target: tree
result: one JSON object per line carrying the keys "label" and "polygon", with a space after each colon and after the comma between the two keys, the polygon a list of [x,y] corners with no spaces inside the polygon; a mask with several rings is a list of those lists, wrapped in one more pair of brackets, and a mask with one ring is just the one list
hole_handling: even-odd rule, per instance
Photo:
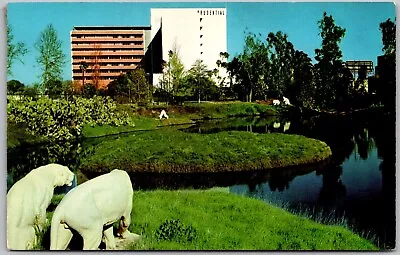
{"label": "tree", "polygon": [[296,50],[294,54],[293,61],[293,80],[287,88],[287,97],[289,98],[291,103],[298,106],[311,108],[314,107],[314,100],[315,88],[313,71],[313,67],[311,59],[307,54],[301,51]]}
{"label": "tree", "polygon": [[186,82],[191,86],[192,95],[197,97],[199,103],[201,102],[201,98],[203,95],[203,98],[216,93],[216,87],[215,83],[212,79],[212,71],[208,70],[206,65],[202,62],[204,61],[197,59],[189,70],[186,78]]}
{"label": "tree", "polygon": [[92,62],[92,73],[91,77],[92,83],[96,89],[97,90],[102,89],[106,89],[103,87],[101,87],[100,80],[101,80],[100,71],[100,58],[102,54],[101,48],[100,44],[95,43],[93,47],[94,47],[94,50],[92,56],[93,61]]}
{"label": "tree", "polygon": [[185,89],[184,85],[185,73],[184,66],[179,57],[177,50],[170,50],[168,54],[169,57],[167,62],[164,63],[163,74],[161,80],[161,84],[163,89],[169,93],[171,93],[173,97],[179,95],[185,94]]}
{"label": "tree", "polygon": [[385,22],[381,22],[379,26],[380,30],[382,33],[382,40],[383,46],[382,50],[384,53],[384,55],[388,55],[395,56],[396,54],[396,25],[389,17]]}
{"label": "tree", "polygon": [[82,72],[82,88],[84,87],[85,83],[85,73],[88,67],[88,63],[85,61],[81,61],[79,67]]}
{"label": "tree", "polygon": [[26,55],[28,51],[24,43],[23,42],[19,42],[15,43],[14,40],[14,35],[13,35],[11,26],[7,23],[7,73],[8,75],[12,75],[12,66],[15,60],[19,60],[22,64],[23,62],[22,57]]}
{"label": "tree", "polygon": [[243,52],[233,59],[227,70],[233,71],[235,79],[237,83],[234,88],[238,94],[245,93],[247,101],[251,102],[254,95],[259,96],[263,96],[265,91],[268,89],[266,81],[267,68],[269,64],[268,55],[268,50],[266,46],[255,34],[250,33],[245,36],[245,43]]}
{"label": "tree", "polygon": [[47,86],[55,83],[51,81],[58,81],[62,80],[62,75],[64,66],[66,62],[66,57],[62,50],[62,41],[58,39],[57,33],[55,29],[52,24],[49,24],[41,33],[36,43],[35,42],[35,47],[38,51],[39,55],[36,60],[41,67],[42,71],[41,78],[41,83],[45,91],[49,89]]}
{"label": "tree", "polygon": [[287,40],[288,36],[280,31],[276,33],[269,33],[267,37],[267,52],[269,56],[270,65],[268,65],[268,71],[266,77],[267,82],[269,85],[268,90],[272,92],[273,97],[281,98],[286,91],[288,85],[292,82],[293,78],[293,60],[295,52],[293,44]]}
{"label": "tree", "polygon": [[339,44],[345,35],[346,30],[336,25],[332,16],[328,16],[324,11],[323,18],[317,23],[320,30],[319,36],[320,35],[322,39],[322,47],[319,49],[315,49],[315,58],[317,62],[315,66],[316,82],[316,103],[319,107],[326,108],[331,108],[340,103],[336,100],[340,98],[338,94],[344,90],[336,88],[341,84],[341,75],[345,71],[343,70],[342,53],[340,49]]}
{"label": "tree", "polygon": [[7,94],[11,94],[12,95],[16,94],[20,94],[24,91],[25,85],[19,81],[17,80],[11,80],[7,82]]}

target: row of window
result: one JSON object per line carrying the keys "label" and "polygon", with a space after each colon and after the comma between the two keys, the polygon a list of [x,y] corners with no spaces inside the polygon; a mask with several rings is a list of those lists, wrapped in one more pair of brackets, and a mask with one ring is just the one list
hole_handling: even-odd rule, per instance
{"label": "row of window", "polygon": [[[101,63],[103,62],[97,64],[100,66],[110,66],[108,67],[115,66],[136,66],[136,63]],[[75,63],[78,64],[80,63]]]}
{"label": "row of window", "polygon": [[92,35],[72,35],[73,38],[79,38],[77,39],[84,38],[142,38],[143,36],[142,34],[138,35],[105,35],[94,35],[90,34]]}
{"label": "row of window", "polygon": [[[101,80],[115,80],[116,78],[116,76],[104,76],[106,77],[101,77],[100,81]],[[74,80],[82,80],[82,77],[78,76],[74,76],[73,79]]]}
{"label": "row of window", "polygon": [[[129,45],[143,45],[143,42],[121,42],[117,43],[113,42],[109,43],[105,42],[101,42],[103,43],[99,43],[99,45],[104,46],[112,45],[112,46]],[[81,43],[72,43],[73,46],[91,46],[95,45],[95,43],[83,42]]]}
{"label": "row of window", "polygon": [[[118,69],[108,70],[101,69],[99,73],[101,74],[114,73],[120,73],[130,71],[128,70],[124,69],[116,70]],[[85,74],[90,74],[94,72],[96,70],[87,69],[85,72]],[[80,74],[83,72],[80,70],[73,70],[73,73],[76,74]],[[136,66],[132,66],[132,70],[136,68]]]}
{"label": "row of window", "polygon": [[[144,57],[142,56],[97,56],[98,59],[104,59],[102,60],[108,59],[112,60],[121,59],[141,59]],[[84,57],[80,56],[73,56],[73,60],[92,60],[96,58],[95,56],[88,56]]]}
{"label": "row of window", "polygon": [[220,10],[197,10],[197,13],[201,15],[225,15],[224,11]]}
{"label": "row of window", "polygon": [[97,48],[89,49],[72,49],[73,52],[95,52],[99,51],[104,53],[115,52],[129,52],[141,50],[143,48],[133,47],[132,48],[116,49],[111,48],[107,48],[95,49]]}

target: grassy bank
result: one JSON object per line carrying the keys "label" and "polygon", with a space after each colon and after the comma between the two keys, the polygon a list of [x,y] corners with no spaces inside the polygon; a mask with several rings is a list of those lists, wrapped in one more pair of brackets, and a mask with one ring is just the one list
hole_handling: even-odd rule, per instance
{"label": "grassy bank", "polygon": [[[235,195],[216,189],[199,191],[194,190],[168,191],[135,191],[134,196],[132,214],[132,222],[129,228],[130,231],[141,235],[141,240],[135,243],[129,243],[125,244],[124,250],[303,250],[353,250],[357,251],[366,250],[378,250],[371,242],[360,237],[343,226],[320,224],[303,217],[292,214],[284,210],[259,200]],[[39,250],[47,250],[49,246],[49,236],[50,226],[46,225],[44,234],[40,236],[41,244],[35,248]],[[61,200],[62,196],[55,196],[49,208],[47,216],[50,223],[54,208]],[[74,248],[81,249],[83,243],[75,242],[79,247]]]}
{"label": "grassy bank", "polygon": [[211,134],[198,134],[172,130],[158,130],[146,132],[139,132],[132,135],[105,140],[96,146],[92,154],[82,159],[80,167],[82,171],[97,172],[102,172],[117,168],[132,172],[162,172],[166,173],[205,172],[241,171],[260,169],[267,169],[313,163],[326,159],[332,154],[330,148],[323,142],[297,135],[289,135],[276,133],[260,134],[234,131]]}
{"label": "grassy bank", "polygon": [[289,213],[282,209],[270,205],[261,201],[217,191],[154,191],[152,192],[136,192],[134,196],[131,231],[142,235],[142,240],[126,249],[154,250],[374,250],[378,249],[371,243],[359,237],[344,227],[323,225]]}
{"label": "grassy bank", "polygon": [[166,105],[153,105],[145,108],[132,105],[118,105],[118,110],[126,112],[132,116],[144,116],[157,117],[162,109],[166,110],[168,115],[172,118],[176,118],[180,116],[192,119],[201,119],[224,118],[229,117],[252,116],[256,116],[263,115],[261,116],[278,115],[284,108],[277,106],[259,104],[255,103],[238,102],[214,102],[192,103],[186,103],[182,106]]}

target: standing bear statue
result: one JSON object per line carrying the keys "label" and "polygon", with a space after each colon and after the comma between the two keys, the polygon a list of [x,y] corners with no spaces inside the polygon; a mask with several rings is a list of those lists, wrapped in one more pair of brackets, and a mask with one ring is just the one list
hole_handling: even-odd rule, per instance
{"label": "standing bear statue", "polygon": [[113,223],[119,221],[118,235],[123,238],[131,238],[136,235],[127,231],[131,221],[131,216],[133,193],[131,181],[128,174],[122,170],[114,169],[109,174],[104,174],[79,185],[66,194],[54,212],[51,224],[50,241],[50,250],[65,250],[72,239],[73,234],[72,229],[81,235],[83,239],[83,250],[94,250],[99,248],[102,240],[106,243],[106,249],[116,249],[116,243],[113,232]]}
{"label": "standing bear statue", "polygon": [[70,171],[68,167],[57,164],[49,164],[32,170],[28,174],[13,185],[7,194],[7,248],[13,250],[21,250],[32,249],[37,243],[35,231],[36,227],[41,230],[46,222],[46,210],[50,203],[54,193],[54,188],[58,186],[72,185],[75,175]]}

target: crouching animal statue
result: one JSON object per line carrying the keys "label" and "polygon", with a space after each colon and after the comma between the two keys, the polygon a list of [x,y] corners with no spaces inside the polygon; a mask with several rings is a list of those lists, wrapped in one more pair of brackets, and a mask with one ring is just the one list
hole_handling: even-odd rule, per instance
{"label": "crouching animal statue", "polygon": [[122,170],[115,169],[109,173],[97,177],[79,185],[66,194],[54,212],[51,224],[50,243],[50,250],[65,250],[73,237],[72,229],[79,233],[83,239],[83,250],[90,250],[98,249],[102,239],[106,245],[106,249],[116,249],[116,244],[113,232],[113,223],[119,221],[118,235],[124,238],[131,238],[133,234],[128,231],[131,219],[133,192],[131,181],[128,174]]}
{"label": "crouching animal statue", "polygon": [[57,186],[72,185],[74,178],[74,174],[70,171],[68,167],[57,164],[49,164],[32,170],[28,174],[13,185],[7,194],[7,248],[13,250],[20,250],[31,249],[37,244],[37,240],[35,232],[35,228],[41,230],[46,222],[46,210],[50,203],[54,193],[54,188]]}

